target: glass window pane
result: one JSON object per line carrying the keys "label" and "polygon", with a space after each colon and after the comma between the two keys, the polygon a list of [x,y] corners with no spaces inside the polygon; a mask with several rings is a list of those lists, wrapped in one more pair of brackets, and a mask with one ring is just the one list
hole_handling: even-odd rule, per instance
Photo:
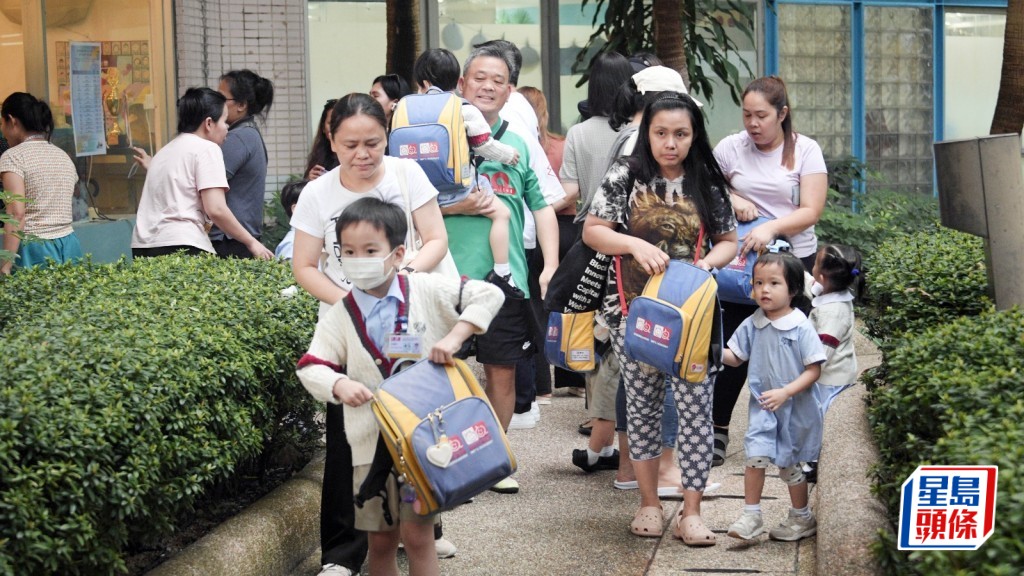
{"label": "glass window pane", "polygon": [[[88,193],[88,198],[75,198],[79,206],[87,204],[106,216],[131,215],[136,211],[145,173],[133,169],[131,144],[153,150],[156,130],[153,113],[154,105],[151,81],[158,73],[159,62],[151,59],[150,2],[135,0],[95,0],[87,10],[47,13],[45,34],[49,99],[56,127],[52,142],[64,149],[75,162],[83,183],[82,194]],[[99,43],[102,81],[101,102],[104,116],[107,146],[106,155],[77,157],[74,142],[74,120],[71,103],[69,45],[84,39]]]}
{"label": "glass window pane", "polygon": [[439,5],[439,21],[441,28],[441,47],[451,50],[462,65],[474,45],[489,40],[504,39],[515,43],[522,53],[523,61],[517,86],[543,87],[540,31],[540,0],[447,0]]}
{"label": "glass window pane", "polygon": [[921,140],[931,141],[933,134],[933,67],[932,8],[902,8],[869,6],[865,8],[866,24],[865,56],[867,67],[865,92],[866,136],[866,161],[869,167],[881,173],[881,181],[872,185],[907,192],[933,193],[931,170],[920,170],[919,165],[932,159],[931,150],[920,147]]}
{"label": "glass window pane", "polygon": [[779,47],[780,75],[786,82],[791,105],[795,130],[813,138],[819,143],[827,159],[846,157],[852,154],[852,139],[851,126],[852,104],[850,97],[851,76],[850,67],[850,9],[846,6],[819,6],[779,4]]}
{"label": "glass window pane", "polygon": [[20,12],[20,5],[3,5],[0,17],[0,62],[3,62],[3,72],[0,76],[0,98],[4,98],[11,93],[26,90],[25,60]]}
{"label": "glass window pane", "polygon": [[972,11],[947,9],[944,22],[945,34],[944,139],[957,139],[988,135],[999,89],[1006,18],[1004,12]]}
{"label": "glass window pane", "polygon": [[311,102],[310,109],[310,126],[314,135],[325,101],[353,92],[369,93],[374,78],[385,73],[387,44],[386,25],[386,2],[324,2],[310,1],[308,5],[309,81]]}

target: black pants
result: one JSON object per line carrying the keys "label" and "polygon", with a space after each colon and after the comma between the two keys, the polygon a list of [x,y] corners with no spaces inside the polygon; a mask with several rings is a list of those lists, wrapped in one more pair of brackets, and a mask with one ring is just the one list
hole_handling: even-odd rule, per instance
{"label": "black pants", "polygon": [[[719,427],[729,427],[733,409],[747,378],[748,364],[745,362],[738,367],[724,366],[722,371],[716,376],[713,395],[713,425]],[[726,344],[736,330],[745,319],[750,316],[759,308],[755,305],[747,305],[722,302],[723,314],[723,331]],[[816,254],[801,259],[805,268],[809,273],[813,268]]]}
{"label": "black pants", "polygon": [[132,254],[133,258],[150,257],[156,257],[174,254],[180,252],[190,256],[196,256],[208,253],[196,247],[185,245],[174,245],[172,246],[164,246],[152,248],[132,248]]}
{"label": "black pants", "polygon": [[338,564],[356,572],[360,570],[368,554],[367,533],[355,529],[355,510],[353,498],[353,471],[351,447],[348,443],[344,425],[344,405],[327,404],[326,419],[327,450],[322,491],[320,528],[321,564]]}
{"label": "black pants", "polygon": [[[542,350],[543,340],[543,333],[539,323],[543,313],[543,301],[540,296],[539,275],[543,268],[543,256],[540,249],[526,249],[526,258],[528,265],[528,287],[531,295],[527,302],[529,311],[528,322],[534,353],[516,363],[515,386],[516,394],[515,413],[524,413],[529,411],[538,394],[548,394],[551,390],[550,369]],[[546,319],[543,324],[546,328]]]}
{"label": "black pants", "polygon": [[213,246],[218,255],[223,258],[232,257],[246,259],[253,258],[251,251],[242,243],[234,239],[224,238],[224,239],[212,241]]}

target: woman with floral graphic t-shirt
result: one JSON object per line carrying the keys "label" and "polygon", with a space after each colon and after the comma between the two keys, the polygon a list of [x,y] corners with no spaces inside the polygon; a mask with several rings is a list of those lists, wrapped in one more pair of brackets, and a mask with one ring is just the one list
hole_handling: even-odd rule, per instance
{"label": "woman with floral graphic t-shirt", "polygon": [[[693,262],[700,229],[714,242],[714,248],[698,250],[704,256],[694,263],[705,270],[726,266],[736,254],[735,218],[728,195],[725,179],[713,156],[700,109],[688,95],[667,92],[645,109],[633,155],[618,160],[609,170],[595,196],[584,225],[583,240],[600,253],[622,256],[622,287],[627,303],[638,295],[649,277],[666,269],[670,258]],[[667,378],[674,392],[681,428],[678,438],[678,457],[681,465],[684,506],[672,525],[674,535],[693,547],[713,545],[716,538],[700,518],[700,501],[711,467],[713,438],[711,414],[713,377],[694,385],[624,355],[622,317],[616,290],[609,290],[603,312],[610,325],[612,346],[619,361],[627,398],[627,436],[641,496],[641,505],[629,529],[639,536],[660,537],[664,523],[657,492],[658,462],[661,450],[661,417]],[[608,286],[616,286],[616,273],[612,269]]]}

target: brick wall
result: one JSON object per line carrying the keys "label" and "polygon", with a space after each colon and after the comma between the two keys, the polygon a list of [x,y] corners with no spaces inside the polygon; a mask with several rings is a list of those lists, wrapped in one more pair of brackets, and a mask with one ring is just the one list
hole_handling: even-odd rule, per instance
{"label": "brick wall", "polygon": [[175,0],[175,25],[178,89],[180,95],[189,86],[209,86],[216,89],[220,74],[233,69],[248,68],[271,80],[275,87],[274,101],[266,125],[262,129],[269,156],[267,184],[268,194],[280,189],[290,175],[302,173],[311,142],[307,96],[306,39],[306,0]]}

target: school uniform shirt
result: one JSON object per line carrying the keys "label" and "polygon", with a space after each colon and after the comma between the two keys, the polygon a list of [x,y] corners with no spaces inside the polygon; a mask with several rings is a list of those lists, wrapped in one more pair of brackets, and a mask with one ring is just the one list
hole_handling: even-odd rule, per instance
{"label": "school uniform shirt", "polygon": [[[477,334],[484,333],[503,303],[504,297],[499,287],[483,282],[469,281],[462,288],[460,280],[439,275],[417,273],[408,276],[408,329],[410,334],[418,334],[421,338],[421,349],[424,355],[461,320],[469,322]],[[375,392],[383,379],[373,356],[362,344],[359,334],[343,301],[339,301],[319,320],[308,350],[297,365],[297,375],[308,392],[318,401],[336,404],[342,403],[333,395],[334,383],[340,378],[352,378]],[[352,448],[353,467],[372,463],[378,431],[369,401],[358,407],[344,406],[344,424],[348,441]],[[371,313],[375,298],[370,297],[368,313],[360,303],[360,310],[366,317]],[[389,299],[398,285],[397,276],[389,289]],[[380,321],[386,325],[388,319],[383,310]],[[456,310],[461,300],[461,313]]]}
{"label": "school uniform shirt", "polygon": [[854,346],[854,321],[853,294],[848,290],[819,295],[812,300],[813,307],[809,318],[815,328],[826,353],[826,360],[822,368],[818,383],[830,386],[843,386],[855,383],[858,371],[858,367]]}
{"label": "school uniform shirt", "polygon": [[810,388],[792,397],[774,412],[761,409],[756,396],[766,391],[783,387],[797,378],[808,365],[824,362],[826,355],[813,325],[798,308],[778,320],[769,320],[759,308],[755,313],[744,321],[729,340],[728,347],[740,360],[749,361],[748,382],[751,392],[748,430],[745,437],[746,458],[767,457],[781,468],[817,459],[821,444],[823,420],[815,396]]}
{"label": "school uniform shirt", "polygon": [[213,253],[214,249],[207,232],[207,226],[212,224],[203,206],[201,195],[203,190],[228,187],[222,151],[217,144],[191,133],[184,133],[174,138],[153,157],[147,173],[141,196],[131,243],[131,248],[150,248],[181,245],[190,246]]}
{"label": "school uniform shirt", "polygon": [[[539,187],[536,175],[529,165],[530,154],[523,139],[507,129],[498,141],[513,146],[520,152],[520,162],[514,167],[487,160],[479,166],[479,173],[488,179],[498,200],[504,202],[510,211],[509,236],[509,261],[515,284],[528,296],[527,269],[524,247],[524,207],[529,210],[538,210],[548,205]],[[492,220],[483,215],[445,215],[444,220],[449,239],[449,248],[460,273],[474,279],[483,279],[493,267],[494,262],[488,239]],[[492,128],[492,135],[501,126],[499,121]]]}
{"label": "school uniform shirt", "polygon": [[[662,249],[673,259],[693,263],[697,250],[696,244],[702,222],[693,200],[683,193],[683,177],[671,180],[656,176],[651,182],[639,182],[632,174],[627,159],[620,159],[611,166],[594,197],[589,213],[603,220],[617,224],[620,233],[640,238]],[[701,254],[707,255],[710,236],[726,233],[736,228],[734,213],[725,191],[713,189],[706,196],[713,221],[704,223],[705,233]],[[650,276],[635,260],[631,254],[621,255],[621,286],[627,303],[639,295]],[[610,326],[617,327],[622,316],[617,287],[618,275],[613,265],[609,271],[608,288],[603,305],[603,313]]]}
{"label": "school uniform shirt", "polygon": [[[723,138],[714,149],[714,155],[735,193],[753,203],[760,213],[771,218],[779,218],[789,215],[800,206],[800,181],[802,176],[828,172],[819,144],[805,135],[797,135],[794,152],[794,166],[791,170],[782,165],[782,145],[769,152],[763,152],[758,149],[746,131]],[[813,225],[790,237],[794,255],[801,258],[813,255],[817,249],[817,238]]]}
{"label": "school uniform shirt", "polygon": [[[352,284],[346,279],[340,260],[341,251],[336,234],[336,223],[344,209],[360,198],[373,197],[401,207],[405,203],[397,175],[404,174],[410,206],[412,212],[436,198],[438,193],[420,166],[412,160],[383,156],[385,174],[382,180],[371,190],[364,192],[352,192],[340,183],[340,166],[307,184],[298,200],[290,224],[294,228],[323,240],[324,250],[321,256],[320,268],[334,284],[346,290],[352,290]],[[323,317],[330,306],[321,302],[319,316]],[[413,230],[409,230],[406,244],[411,245]]]}

